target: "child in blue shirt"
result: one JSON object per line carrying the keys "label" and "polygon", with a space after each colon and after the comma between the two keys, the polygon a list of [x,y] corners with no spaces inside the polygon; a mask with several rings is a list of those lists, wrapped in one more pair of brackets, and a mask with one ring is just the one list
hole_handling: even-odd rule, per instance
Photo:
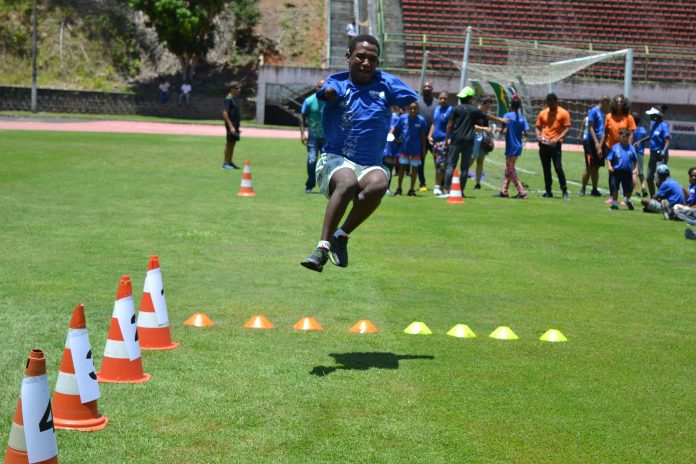
{"label": "child in blue shirt", "polygon": [[656,173],[658,190],[652,198],[643,198],[641,202],[644,208],[644,212],[658,213],[662,213],[666,219],[671,219],[675,205],[683,205],[685,201],[684,191],[677,181],[670,177],[670,172],[669,167],[665,164],[659,164],[656,169]]}
{"label": "child in blue shirt", "polygon": [[[299,263],[308,269],[321,272],[325,263],[330,259],[338,267],[348,267],[347,243],[349,235],[377,209],[387,189],[390,174],[382,165],[382,156],[390,128],[391,106],[405,107],[418,99],[418,94],[396,77],[388,73],[375,70],[379,61],[380,47],[378,40],[369,35],[359,35],[350,41],[346,55],[349,71],[331,75],[317,93],[317,98],[326,102],[322,114],[322,123],[327,141],[317,162],[316,171],[317,182],[322,192],[328,199],[319,243],[313,253]],[[338,227],[351,202],[352,206],[341,227]]]}
{"label": "child in blue shirt", "polygon": [[503,184],[500,192],[497,196],[504,197],[508,197],[508,190],[510,182],[513,182],[518,191],[517,198],[523,199],[527,199],[527,194],[516,172],[515,165],[523,149],[523,140],[527,135],[530,130],[530,126],[521,112],[521,100],[519,95],[513,95],[511,102],[511,112],[506,113],[503,117],[507,122],[503,125],[503,129],[506,139],[505,151],[506,161]]}
{"label": "child in blue shirt", "polygon": [[390,122],[390,130],[387,136],[387,141],[383,153],[383,164],[390,174],[390,178],[388,182],[388,187],[387,194],[391,196],[390,187],[391,177],[398,160],[399,148],[399,144],[394,134],[395,129],[402,111],[398,106],[392,106],[392,116]]}
{"label": "child in blue shirt", "polygon": [[614,174],[610,178],[613,201],[611,207],[612,211],[619,209],[618,198],[618,192],[619,186],[621,186],[625,196],[623,201],[630,211],[635,209],[630,199],[633,189],[633,174],[636,170],[637,158],[634,147],[630,143],[631,130],[626,129],[619,130],[619,142],[613,146],[607,155],[607,169],[610,174]]}
{"label": "child in blue shirt", "polygon": [[[645,143],[647,139],[647,133],[645,128],[641,124],[641,115],[637,112],[632,113],[636,126],[633,137],[636,154],[638,160],[637,165],[637,175],[634,175],[634,183],[635,195],[642,195],[642,197],[647,197],[648,193],[646,187],[644,172],[644,157]],[[638,192],[639,185],[641,188],[641,192]]]}
{"label": "child in blue shirt", "polygon": [[445,90],[439,94],[438,98],[439,106],[434,110],[433,121],[428,136],[428,140],[432,148],[434,157],[436,174],[436,184],[433,190],[434,195],[439,196],[443,194],[442,187],[446,167],[447,153],[445,149],[446,127],[452,113],[453,109],[448,103],[449,94]]}
{"label": "child in blue shirt", "polygon": [[648,188],[651,196],[655,195],[655,174],[657,165],[662,163],[667,164],[668,160],[666,156],[671,137],[669,124],[663,120],[663,113],[658,109],[653,107],[645,113],[649,115],[652,121],[648,135],[649,141],[650,155],[649,159],[646,179]]}
{"label": "child in blue shirt", "polygon": [[395,135],[400,139],[399,156],[398,187],[394,195],[401,195],[403,178],[406,172],[410,168],[411,185],[407,196],[416,196],[414,188],[418,172],[418,168],[422,163],[422,156],[425,150],[426,136],[428,129],[427,123],[424,117],[418,114],[418,104],[415,102],[409,105],[407,109],[407,113],[400,116],[395,130]]}

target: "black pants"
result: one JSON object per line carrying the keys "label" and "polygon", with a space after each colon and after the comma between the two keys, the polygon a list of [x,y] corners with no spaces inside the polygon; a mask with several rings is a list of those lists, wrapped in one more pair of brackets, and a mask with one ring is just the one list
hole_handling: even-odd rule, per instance
{"label": "black pants", "polygon": [[468,169],[473,150],[473,143],[461,143],[450,145],[447,157],[447,161],[444,179],[444,185],[447,191],[450,191],[454,170],[458,164],[460,153],[461,155],[460,186],[462,191],[464,190],[468,176]]}
{"label": "black pants", "polygon": [[539,154],[543,170],[545,186],[545,191],[550,194],[552,190],[552,183],[551,164],[553,161],[554,168],[558,177],[561,190],[565,193],[567,191],[566,180],[562,165],[562,156],[561,143],[558,143],[553,146],[539,143]]}
{"label": "black pants", "polygon": [[625,171],[615,170],[610,178],[610,184],[611,192],[618,192],[620,186],[623,190],[624,196],[628,196],[633,190],[633,184],[632,171]]}

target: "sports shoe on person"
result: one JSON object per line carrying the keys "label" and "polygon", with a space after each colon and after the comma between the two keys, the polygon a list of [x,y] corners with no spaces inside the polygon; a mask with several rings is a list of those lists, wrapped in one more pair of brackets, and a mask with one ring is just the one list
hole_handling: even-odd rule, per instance
{"label": "sports shoe on person", "polygon": [[239,169],[234,164],[230,163],[225,163],[222,165],[222,169],[230,170]]}
{"label": "sports shoe on person", "polygon": [[553,193],[551,192],[544,192],[546,193],[542,194],[542,198],[553,198]]}
{"label": "sports shoe on person", "polygon": [[420,192],[424,192],[428,191],[428,187],[424,184],[420,186],[418,190]]}
{"label": "sports shoe on person", "polygon": [[475,190],[481,190],[481,186],[478,182],[474,187]]}
{"label": "sports shoe on person", "polygon": [[311,254],[300,263],[302,266],[307,268],[318,272],[322,272],[324,264],[329,260],[329,250],[321,247],[317,247]]}
{"label": "sports shoe on person", "polygon": [[449,193],[448,193],[444,191],[439,195],[438,194],[437,198],[441,198],[444,199],[449,198]]}
{"label": "sports shoe on person", "polygon": [[307,187],[304,191],[305,194],[310,194],[312,193],[312,189],[308,188]]}
{"label": "sports shoe on person", "polygon": [[613,198],[609,197],[611,198],[609,198],[603,202],[606,204],[608,204],[608,205],[613,203],[614,202]]}
{"label": "sports shoe on person", "polygon": [[696,232],[694,232],[694,230],[690,228],[687,228],[685,231],[685,238],[691,240],[696,240]]}
{"label": "sports shoe on person", "polygon": [[619,205],[617,203],[613,202],[610,207],[611,210],[617,210],[619,209]]}
{"label": "sports shoe on person", "polygon": [[333,236],[330,239],[331,248],[329,254],[329,258],[334,265],[344,268],[348,266],[348,260],[347,243],[350,236],[342,235],[337,237]]}
{"label": "sports shoe on person", "polygon": [[642,189],[642,197],[644,198],[648,197],[648,193],[646,189]]}
{"label": "sports shoe on person", "polygon": [[442,195],[443,192],[440,186],[438,185],[436,185],[433,190],[433,195],[436,196]]}
{"label": "sports shoe on person", "polygon": [[416,193],[414,189],[410,189],[407,193],[407,196],[411,196],[415,197],[416,195]]}
{"label": "sports shoe on person", "polygon": [[570,197],[568,191],[566,190],[567,191],[563,191],[563,196],[562,194],[563,200],[570,200]]}
{"label": "sports shoe on person", "polygon": [[401,188],[397,188],[395,192],[394,193],[395,196],[401,196],[402,194],[402,190]]}
{"label": "sports shoe on person", "polygon": [[586,193],[585,189],[580,189],[578,192],[578,196],[583,197],[584,197]]}
{"label": "sports shoe on person", "polygon": [[386,196],[392,196],[393,194],[390,189],[387,189],[385,193]]}
{"label": "sports shoe on person", "polygon": [[512,198],[519,199],[527,199],[528,197],[527,193],[523,194],[518,193],[518,194],[512,197]]}
{"label": "sports shoe on person", "polygon": [[592,189],[590,195],[590,196],[595,197],[600,197],[602,196],[601,192],[597,189]]}
{"label": "sports shoe on person", "polygon": [[499,192],[496,194],[492,195],[492,197],[497,198],[509,198],[509,195],[507,194],[501,193],[503,192]]}
{"label": "sports shoe on person", "polygon": [[631,200],[629,199],[628,199],[624,202],[625,204],[625,206],[627,206],[629,210],[633,211],[635,209],[633,204]]}
{"label": "sports shoe on person", "polygon": [[660,203],[662,208],[663,215],[665,220],[670,220],[672,217],[672,209],[667,199],[663,199]]}

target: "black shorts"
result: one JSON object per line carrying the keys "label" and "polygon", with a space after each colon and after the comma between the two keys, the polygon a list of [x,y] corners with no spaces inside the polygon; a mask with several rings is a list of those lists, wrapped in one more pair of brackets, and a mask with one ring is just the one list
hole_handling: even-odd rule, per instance
{"label": "black shorts", "polygon": [[234,133],[230,131],[226,124],[226,140],[229,142],[236,142],[240,140],[239,129],[240,128],[236,128]]}
{"label": "black shorts", "polygon": [[602,149],[602,155],[598,154],[596,148],[595,144],[590,140],[586,140],[583,142],[585,154],[585,161],[586,167],[602,167],[604,164],[604,149]]}
{"label": "black shorts", "polygon": [[633,186],[632,171],[624,171],[616,170],[613,174],[610,179],[610,185],[612,192],[617,191],[621,186],[625,195],[633,191]]}

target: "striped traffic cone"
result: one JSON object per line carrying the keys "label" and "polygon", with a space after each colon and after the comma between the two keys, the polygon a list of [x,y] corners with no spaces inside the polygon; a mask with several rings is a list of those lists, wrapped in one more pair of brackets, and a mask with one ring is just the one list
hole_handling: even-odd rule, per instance
{"label": "striped traffic cone", "polygon": [[250,164],[250,160],[246,160],[244,166],[242,175],[240,191],[238,192],[238,196],[255,196],[253,188],[252,176]]}
{"label": "striped traffic cone", "polygon": [[150,379],[150,375],[143,372],[140,347],[137,331],[132,294],[132,285],[128,276],[122,276],[119,284],[110,327],[107,338],[101,370],[97,375],[99,382],[130,383],[141,383]]}
{"label": "striped traffic cone", "polygon": [[450,204],[462,204],[464,203],[462,195],[461,185],[459,172],[456,167],[453,174],[451,186],[447,203]]}
{"label": "striped traffic cone", "polygon": [[140,309],[137,320],[137,330],[141,347],[145,350],[171,350],[180,344],[172,341],[160,268],[158,256],[151,256],[148,266]]}
{"label": "striped traffic cone", "polygon": [[80,304],[75,307],[71,320],[54,393],[53,408],[54,424],[55,428],[62,429],[86,431],[96,431],[104,429],[109,419],[98,413],[97,398],[101,397],[92,359],[92,353],[87,333],[84,309],[84,305]]}
{"label": "striped traffic cone", "polygon": [[39,349],[34,349],[30,352],[26,365],[25,374],[12,425],[10,431],[4,464],[26,464],[30,463],[45,464],[53,464],[58,462],[57,455],[57,446],[53,422],[45,359],[44,353]]}

